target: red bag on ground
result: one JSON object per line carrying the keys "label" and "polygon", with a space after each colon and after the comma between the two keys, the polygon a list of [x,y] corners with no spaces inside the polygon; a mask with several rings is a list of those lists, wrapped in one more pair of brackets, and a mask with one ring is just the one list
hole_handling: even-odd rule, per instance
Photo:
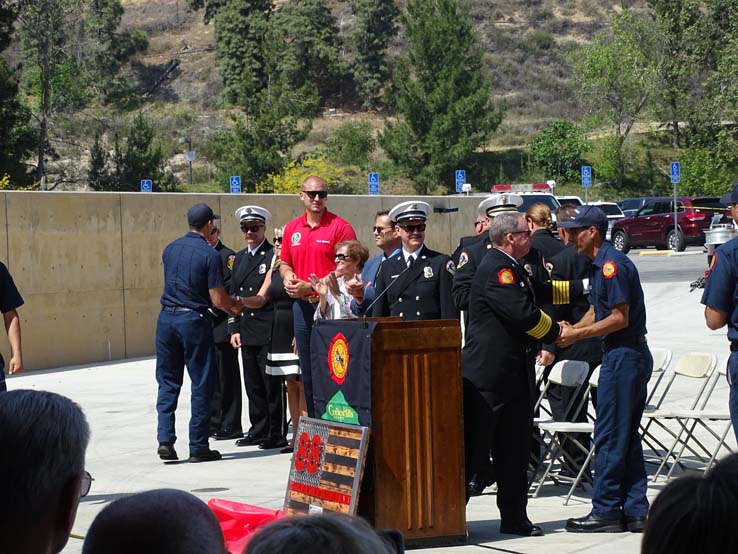
{"label": "red bag on ground", "polygon": [[247,504],[221,499],[209,499],[208,505],[219,521],[223,532],[227,549],[231,554],[242,554],[250,538],[259,527],[270,523],[286,515],[280,510],[275,510]]}

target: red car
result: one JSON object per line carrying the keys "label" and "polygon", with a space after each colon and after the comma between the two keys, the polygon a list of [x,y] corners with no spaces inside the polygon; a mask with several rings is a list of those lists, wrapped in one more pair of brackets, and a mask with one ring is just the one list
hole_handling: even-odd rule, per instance
{"label": "red car", "polygon": [[643,247],[654,246],[658,249],[670,249],[682,252],[688,244],[704,245],[704,231],[710,227],[713,216],[718,215],[722,222],[728,222],[727,206],[721,204],[719,197],[677,197],[677,229],[675,233],[673,198],[665,197],[663,198],[649,198],[635,216],[622,219],[613,224],[611,239],[613,246],[618,250],[626,254],[632,247]]}

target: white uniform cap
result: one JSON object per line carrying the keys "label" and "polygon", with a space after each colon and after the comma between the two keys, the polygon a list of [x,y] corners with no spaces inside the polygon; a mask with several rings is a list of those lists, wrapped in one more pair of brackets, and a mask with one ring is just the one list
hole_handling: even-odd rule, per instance
{"label": "white uniform cap", "polygon": [[391,209],[389,213],[389,219],[397,223],[409,220],[426,220],[428,216],[432,211],[431,205],[426,202],[414,200],[400,203]]}
{"label": "white uniform cap", "polygon": [[238,218],[240,223],[251,222],[265,224],[271,217],[271,213],[264,208],[257,206],[242,206],[235,211],[235,216]]}
{"label": "white uniform cap", "polygon": [[479,212],[485,214],[489,217],[493,217],[499,213],[510,212],[515,212],[519,206],[524,202],[520,195],[509,193],[504,193],[502,194],[493,194],[485,198],[478,206]]}

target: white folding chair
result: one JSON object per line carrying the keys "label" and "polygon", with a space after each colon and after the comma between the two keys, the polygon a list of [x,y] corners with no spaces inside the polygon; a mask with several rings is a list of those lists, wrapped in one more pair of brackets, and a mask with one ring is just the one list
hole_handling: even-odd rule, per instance
{"label": "white folding chair", "polygon": [[[674,457],[674,461],[665,479],[670,479],[674,470],[677,465],[682,465],[683,454],[686,449],[692,451],[699,462],[703,464],[705,472],[711,468],[722,449],[733,451],[725,441],[729,431],[733,427],[729,411],[723,408],[711,409],[704,405],[701,409],[693,410],[672,410],[673,417],[680,426],[678,434],[653,478],[654,482],[666,466],[670,457]],[[709,449],[696,436],[696,429],[701,429],[715,440],[715,448]],[[718,368],[717,374],[721,377],[725,376],[727,368]],[[690,444],[694,444],[695,448],[690,448]],[[698,448],[702,454],[697,453]]]}
{"label": "white folding chair", "polygon": [[[654,398],[661,382],[666,374],[666,370],[670,364],[672,357],[672,350],[664,348],[650,348],[653,360],[653,369],[651,378],[649,382],[649,391],[646,402],[647,405],[654,405],[654,402],[656,406],[660,405],[661,396],[660,395],[655,402]],[[650,383],[656,379],[652,385]]]}
{"label": "white folding chair", "polygon": [[[574,491],[582,482],[594,453],[594,440],[589,448],[585,446],[576,438],[579,434],[586,433],[592,438],[594,430],[594,421],[580,423],[576,422],[558,422],[550,421],[541,423],[539,427],[549,439],[547,450],[544,455],[544,459],[548,458],[548,463],[544,472],[540,479],[532,496],[536,498],[557,460],[564,461],[576,469],[578,463],[568,455],[563,447],[565,440],[576,446],[586,456],[584,462],[579,466],[577,475],[573,481],[563,505],[567,505]],[[589,379],[585,395],[581,399],[578,410],[582,409],[592,390],[597,388],[600,374],[600,365],[593,372]]]}
{"label": "white folding chair", "polygon": [[[660,464],[660,471],[670,449],[659,440],[651,429],[654,424],[674,441],[680,431],[675,432],[668,424],[676,422],[672,409],[683,409],[674,403],[683,402],[683,398],[673,399],[669,394],[676,381],[691,381],[690,390],[696,390],[696,394],[692,396],[689,410],[696,410],[703,409],[715,387],[717,374],[713,371],[717,364],[717,355],[710,353],[690,352],[681,356],[674,367],[674,371],[664,387],[657,404],[646,406],[641,425],[641,433],[643,442],[653,451],[655,460]],[[692,447],[686,447],[692,452]],[[702,384],[697,387],[698,382]]]}

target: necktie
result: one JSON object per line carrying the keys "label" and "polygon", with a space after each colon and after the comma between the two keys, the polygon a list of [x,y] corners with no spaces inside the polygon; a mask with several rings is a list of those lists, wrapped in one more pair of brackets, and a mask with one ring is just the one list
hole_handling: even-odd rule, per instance
{"label": "necktie", "polygon": [[415,262],[415,258],[412,256],[411,255],[408,259],[407,264],[408,268],[412,268]]}

